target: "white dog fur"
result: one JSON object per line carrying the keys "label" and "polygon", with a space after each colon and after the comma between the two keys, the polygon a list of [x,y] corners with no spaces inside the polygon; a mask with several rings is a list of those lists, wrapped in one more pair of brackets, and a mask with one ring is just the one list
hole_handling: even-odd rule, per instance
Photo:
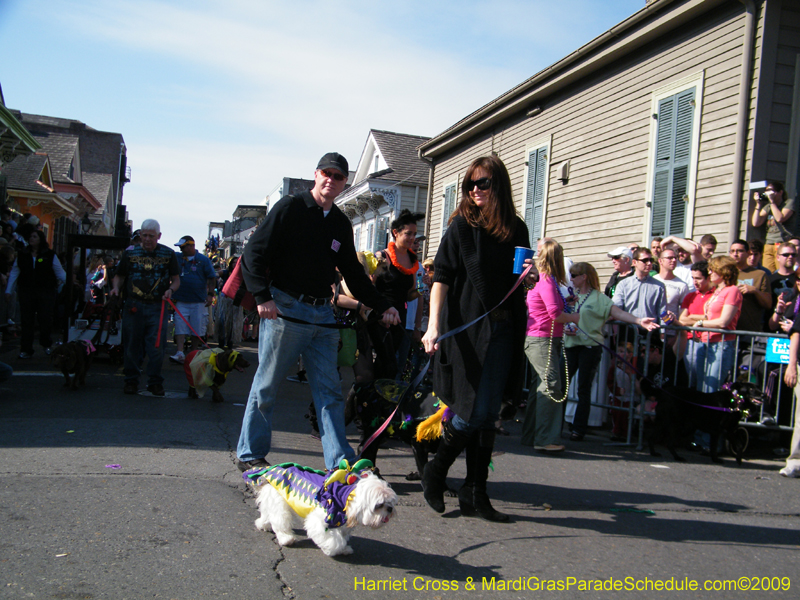
{"label": "white dog fur", "polygon": [[387,482],[370,472],[358,482],[355,494],[348,507],[346,524],[340,527],[328,529],[325,522],[326,512],[318,506],[303,520],[289,505],[271,484],[261,485],[257,492],[256,500],[261,516],[254,523],[259,530],[266,530],[270,526],[281,546],[291,545],[301,538],[293,534],[293,528],[304,528],[308,537],[328,556],[354,553],[348,542],[353,528],[359,524],[373,528],[378,528],[386,524],[395,513],[394,508],[398,497]]}

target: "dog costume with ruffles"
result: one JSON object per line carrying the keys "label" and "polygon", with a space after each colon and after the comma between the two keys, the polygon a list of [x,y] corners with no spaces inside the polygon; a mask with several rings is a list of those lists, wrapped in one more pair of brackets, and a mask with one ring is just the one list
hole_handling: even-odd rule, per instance
{"label": "dog costume with ruffles", "polygon": [[199,398],[203,398],[205,393],[210,386],[214,384],[215,373],[222,374],[225,378],[229,374],[240,353],[235,351],[231,353],[228,368],[226,371],[219,369],[217,362],[218,355],[223,353],[225,349],[219,348],[209,349],[202,350],[195,350],[186,355],[184,362],[184,370],[190,386],[196,389]]}
{"label": "dog costume with ruffles", "polygon": [[328,472],[318,470],[292,463],[284,463],[267,467],[256,468],[243,472],[243,478],[247,484],[254,488],[258,488],[264,485],[270,485],[278,491],[293,511],[303,518],[307,517],[312,511],[319,507],[323,508],[326,513],[325,523],[330,529],[344,525],[347,521],[346,515],[349,502],[361,477],[365,477],[373,468],[372,462],[365,459],[360,460],[351,467],[345,458],[340,463],[339,468]]}

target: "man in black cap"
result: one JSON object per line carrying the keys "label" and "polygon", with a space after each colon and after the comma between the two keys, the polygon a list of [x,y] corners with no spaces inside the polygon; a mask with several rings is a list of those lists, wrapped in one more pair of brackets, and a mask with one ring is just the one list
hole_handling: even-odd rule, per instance
{"label": "man in black cap", "polygon": [[260,318],[259,343],[259,365],[253,380],[237,449],[238,465],[241,470],[264,466],[271,445],[272,413],[281,382],[302,354],[314,401],[327,469],[335,468],[343,457],[351,460],[356,456],[345,437],[344,402],[336,368],[339,337],[339,330],[325,326],[335,323],[331,300],[338,270],[357,299],[373,309],[389,325],[399,323],[399,314],[374,288],[356,256],[352,227],[348,219],[334,203],[335,198],[344,190],[349,172],[347,160],[338,153],[328,153],[318,162],[312,190],[293,196],[286,196],[278,201],[252,236],[244,250],[242,269],[246,286],[256,299]]}

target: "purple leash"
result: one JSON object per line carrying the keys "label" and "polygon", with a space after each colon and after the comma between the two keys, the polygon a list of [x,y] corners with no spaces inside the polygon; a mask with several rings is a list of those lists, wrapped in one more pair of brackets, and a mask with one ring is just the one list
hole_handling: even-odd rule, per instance
{"label": "purple leash", "polygon": [[[403,392],[398,400],[396,408],[392,412],[387,419],[370,437],[362,446],[360,456],[371,443],[384,432],[407,397],[411,389],[415,390],[426,374],[432,360],[430,356],[418,374],[407,388]],[[497,305],[477,318],[446,333],[438,338],[437,342],[457,334],[465,330],[484,318],[504,303],[519,286],[532,269],[534,264],[530,264],[520,275],[518,279],[510,290]]]}

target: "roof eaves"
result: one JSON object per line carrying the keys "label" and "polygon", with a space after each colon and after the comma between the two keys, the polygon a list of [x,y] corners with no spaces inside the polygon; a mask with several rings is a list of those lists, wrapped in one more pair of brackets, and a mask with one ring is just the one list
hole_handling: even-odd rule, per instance
{"label": "roof eaves", "polygon": [[18,139],[23,142],[30,152],[34,152],[42,148],[39,144],[23,125],[4,105],[0,104],[0,122],[11,130]]}
{"label": "roof eaves", "polygon": [[[623,21],[570,54],[531,77],[477,110],[418,147],[418,154],[421,159],[431,158],[448,150],[466,138],[490,127],[510,114],[521,109],[532,100],[539,86],[567,71],[571,67],[577,68],[578,61],[589,56],[603,46],[626,34],[643,21],[678,0],[655,0]],[[673,14],[665,18],[667,23],[673,19],[690,13],[705,12],[727,0],[688,0]],[[605,63],[593,65],[590,59],[588,66],[594,71]],[[623,48],[634,41],[630,38],[621,42]]]}

